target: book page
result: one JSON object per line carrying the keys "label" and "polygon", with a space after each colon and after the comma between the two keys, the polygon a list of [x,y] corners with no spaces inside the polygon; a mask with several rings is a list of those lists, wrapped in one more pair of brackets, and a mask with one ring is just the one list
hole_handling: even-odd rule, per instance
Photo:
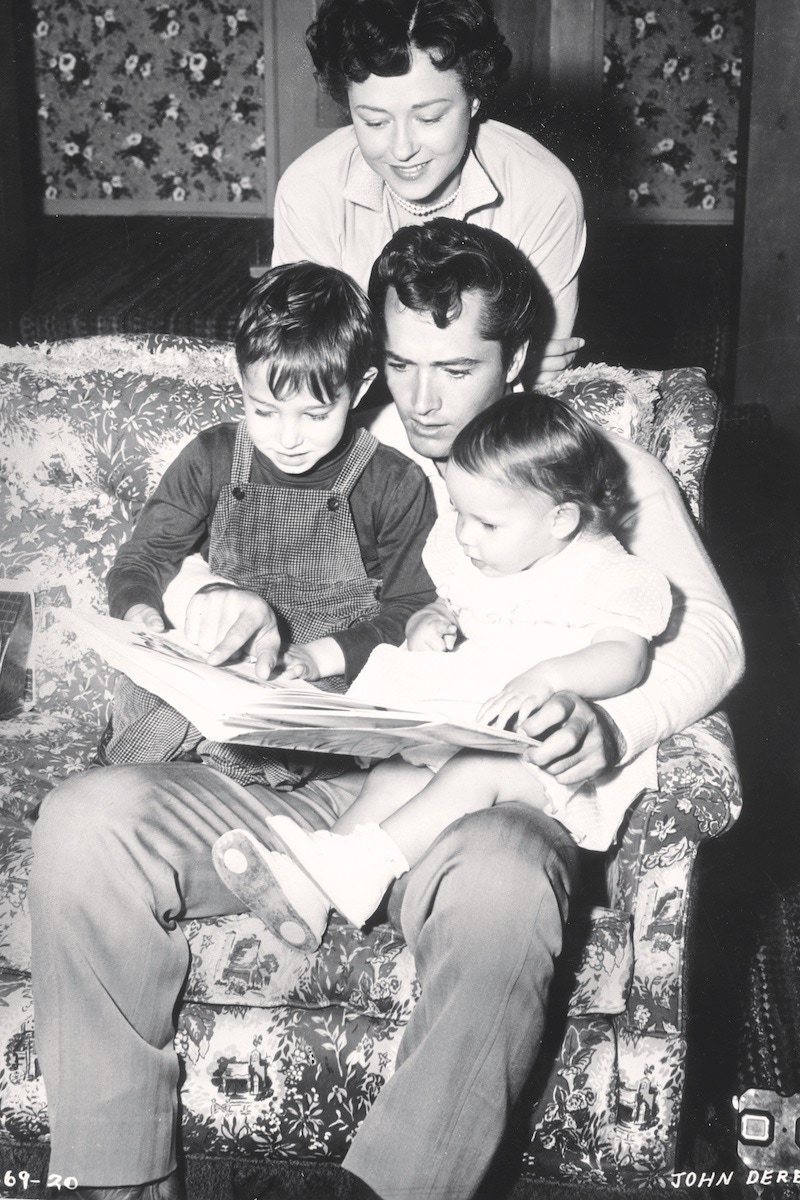
{"label": "book page", "polygon": [[474,722],[478,711],[484,702],[499,692],[520,670],[519,652],[515,647],[504,654],[494,645],[491,649],[472,641],[464,641],[452,652],[421,651],[411,653],[404,647],[380,645],[373,650],[364,668],[348,690],[351,699],[368,697],[390,707],[407,708],[458,721]]}
{"label": "book page", "polygon": [[[159,696],[186,717],[205,737],[215,741],[371,757],[389,757],[411,747],[435,746],[478,748],[509,752],[532,744],[528,738],[474,723],[475,703],[446,705],[441,697],[425,700],[427,684],[424,679],[415,692],[410,682],[395,691],[419,703],[390,702],[389,687],[380,687],[380,679],[391,682],[395,669],[386,667],[381,654],[375,672],[377,699],[369,695],[369,675],[360,677],[356,694],[330,693],[303,681],[257,681],[252,662],[220,667],[209,666],[198,651],[173,632],[156,635],[139,624],[64,609],[64,618],[79,637],[138,685]],[[421,657],[398,651],[398,662]]]}

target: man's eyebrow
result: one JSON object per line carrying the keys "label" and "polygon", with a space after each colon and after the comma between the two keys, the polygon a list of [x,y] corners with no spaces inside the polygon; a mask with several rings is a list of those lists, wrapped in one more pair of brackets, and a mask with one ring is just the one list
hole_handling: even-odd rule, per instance
{"label": "man's eyebrow", "polygon": [[[413,104],[411,107],[412,111],[426,108],[435,105],[445,103],[452,103],[452,97],[444,96],[443,97]],[[355,106],[356,111],[366,110],[367,111],[385,113],[389,111],[380,107],[367,104],[359,104]]]}
{"label": "man's eyebrow", "polygon": [[[481,359],[464,356],[450,359],[432,361],[429,365],[435,367],[466,367],[480,365]],[[410,365],[416,365],[416,360],[407,358],[393,351],[387,347],[384,352],[384,356]]]}

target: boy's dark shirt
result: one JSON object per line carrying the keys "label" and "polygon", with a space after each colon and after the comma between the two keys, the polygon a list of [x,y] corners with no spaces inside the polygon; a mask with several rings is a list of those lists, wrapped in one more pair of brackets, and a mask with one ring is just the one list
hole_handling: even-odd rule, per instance
{"label": "boy's dark shirt", "polygon": [[[348,681],[358,673],[373,648],[381,642],[401,643],[409,616],[435,598],[435,591],[421,560],[421,552],[437,514],[428,482],[417,465],[398,451],[380,444],[350,493],[350,508],[367,577],[381,580],[379,615],[334,635],[344,654]],[[230,480],[237,424],[225,423],[202,432],[188,444],[167,471],[139,517],[132,537],[120,548],[107,579],[110,615],[121,618],[133,604],[147,604],[162,612],[162,593],[177,573],[184,558],[195,552],[206,553],[211,522],[220,491]],[[352,446],[355,433],[349,426],[337,448],[303,475],[287,475],[254,448],[250,482],[257,485],[326,490],[332,487]]]}

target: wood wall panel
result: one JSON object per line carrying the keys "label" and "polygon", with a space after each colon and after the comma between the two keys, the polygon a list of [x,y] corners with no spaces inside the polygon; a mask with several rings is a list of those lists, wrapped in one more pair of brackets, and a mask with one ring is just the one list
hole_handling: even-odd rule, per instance
{"label": "wood wall panel", "polygon": [[276,129],[276,180],[299,154],[341,125],[345,119],[338,107],[319,89],[314,78],[313,66],[304,41],[305,32],[314,17],[316,5],[313,0],[266,0],[267,7],[271,8],[276,50],[272,66],[279,118]]}
{"label": "wood wall panel", "polygon": [[800,176],[800,93],[797,62],[800,43],[800,4],[755,4],[754,11],[750,116],[743,204],[743,253],[735,392],[737,404],[758,403],[768,405],[776,425],[789,433],[800,449],[800,206],[797,199]]}
{"label": "wood wall panel", "polygon": [[18,339],[20,315],[28,298],[33,278],[35,237],[40,209],[36,128],[36,96],[32,85],[30,15],[22,0],[0,0],[0,343],[11,344]]}
{"label": "wood wall panel", "polygon": [[603,50],[603,33],[605,0],[550,0],[550,88],[555,94],[568,92],[573,100],[595,101],[599,99],[602,80]]}

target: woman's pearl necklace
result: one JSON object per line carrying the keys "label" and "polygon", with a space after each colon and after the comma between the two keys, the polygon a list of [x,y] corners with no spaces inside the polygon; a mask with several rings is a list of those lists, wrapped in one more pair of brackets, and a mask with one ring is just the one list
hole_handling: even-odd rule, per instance
{"label": "woman's pearl necklace", "polygon": [[460,183],[450,196],[440,201],[427,204],[415,203],[406,199],[397,193],[387,182],[386,187],[397,204],[411,214],[418,217],[426,217],[446,208],[453,204],[460,193],[461,187]]}

